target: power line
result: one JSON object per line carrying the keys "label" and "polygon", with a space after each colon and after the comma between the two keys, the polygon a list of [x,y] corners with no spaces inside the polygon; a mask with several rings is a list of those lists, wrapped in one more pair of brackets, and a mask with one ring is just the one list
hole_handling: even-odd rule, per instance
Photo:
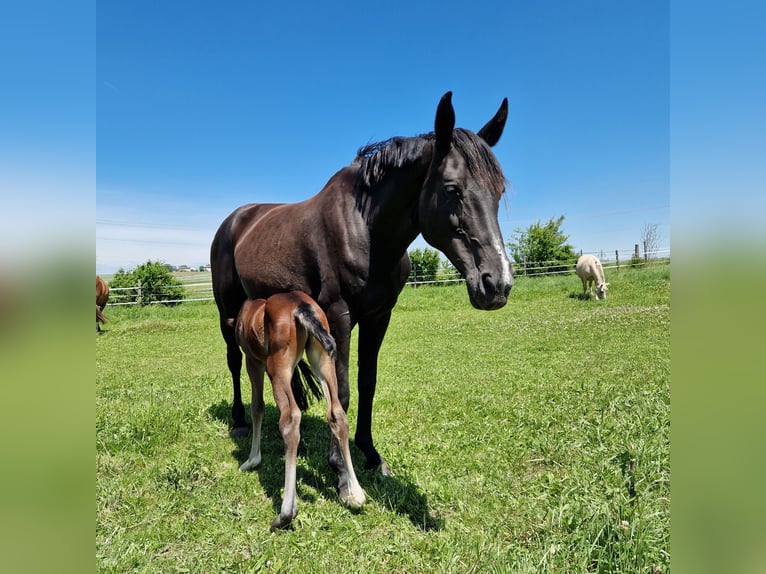
{"label": "power line", "polygon": [[160,229],[183,230],[191,230],[202,231],[205,229],[201,227],[174,224],[156,223],[131,222],[100,219],[96,219],[96,224],[101,225],[119,227],[128,227],[151,228]]}

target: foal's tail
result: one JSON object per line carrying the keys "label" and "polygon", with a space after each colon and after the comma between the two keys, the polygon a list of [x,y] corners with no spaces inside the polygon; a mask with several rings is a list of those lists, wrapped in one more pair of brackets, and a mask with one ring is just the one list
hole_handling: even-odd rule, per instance
{"label": "foal's tail", "polygon": [[[305,411],[308,407],[310,398],[321,399],[323,395],[320,383],[305,360],[301,358],[293,375],[291,385],[296,402],[299,408]],[[334,338],[324,327],[311,305],[304,303],[294,309],[293,314],[297,321],[308,331],[309,335],[315,338],[333,360],[336,354],[336,344]]]}
{"label": "foal's tail", "polygon": [[313,307],[307,303],[302,303],[294,310],[294,316],[299,322],[308,332],[312,336],[319,342],[331,358],[335,360],[336,354],[336,344],[334,339],[331,334],[327,331],[322,323],[319,319]]}
{"label": "foal's tail", "polygon": [[320,400],[323,396],[321,384],[316,377],[307,362],[302,358],[298,363],[291,380],[291,388],[297,405],[301,411],[306,411],[312,399]]}

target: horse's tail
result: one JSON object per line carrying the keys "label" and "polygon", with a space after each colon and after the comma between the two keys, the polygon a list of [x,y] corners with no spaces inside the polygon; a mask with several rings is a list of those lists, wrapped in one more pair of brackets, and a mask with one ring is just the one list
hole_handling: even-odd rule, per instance
{"label": "horse's tail", "polygon": [[307,331],[312,336],[319,342],[331,358],[335,360],[336,354],[336,344],[334,339],[331,334],[327,331],[315,312],[314,308],[309,303],[302,303],[294,310],[294,316]]}
{"label": "horse's tail", "polygon": [[[320,383],[305,360],[301,358],[293,375],[291,385],[296,403],[301,410],[307,410],[310,398],[321,399],[323,395]],[[336,354],[336,345],[334,339],[320,321],[311,305],[303,303],[296,308],[293,314],[296,319],[307,331],[309,335],[317,339],[333,360]]]}
{"label": "horse's tail", "polygon": [[299,361],[291,379],[291,387],[297,405],[301,411],[307,410],[312,399],[321,399],[323,395],[321,384],[306,361],[302,357]]}

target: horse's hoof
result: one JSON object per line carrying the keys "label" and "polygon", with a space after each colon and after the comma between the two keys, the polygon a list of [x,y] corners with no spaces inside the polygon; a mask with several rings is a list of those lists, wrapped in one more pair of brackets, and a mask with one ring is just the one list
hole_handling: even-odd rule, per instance
{"label": "horse's hoof", "polygon": [[285,529],[289,527],[292,523],[293,517],[280,515],[272,521],[270,527],[270,531],[273,532],[276,530]]}
{"label": "horse's hoof", "polygon": [[233,438],[241,438],[245,437],[249,434],[250,430],[250,426],[241,426],[237,427],[233,427],[230,432],[230,436]]}
{"label": "horse's hoof", "polygon": [[366,498],[363,492],[360,493],[350,494],[345,497],[341,497],[344,504],[349,508],[354,510],[358,510],[364,507],[366,502]]}
{"label": "horse's hoof", "polygon": [[239,466],[239,470],[244,472],[245,471],[249,471],[254,469],[260,464],[261,460],[260,458],[256,459],[251,458],[246,461]]}
{"label": "horse's hoof", "polygon": [[394,475],[383,457],[378,454],[377,461],[372,461],[368,458],[364,466],[365,470],[371,470],[373,471],[377,469],[384,476],[388,477]]}
{"label": "horse's hoof", "polygon": [[366,497],[363,490],[360,486],[355,489],[352,489],[345,487],[338,492],[340,498],[344,505],[352,509],[357,510],[362,508],[366,502]]}

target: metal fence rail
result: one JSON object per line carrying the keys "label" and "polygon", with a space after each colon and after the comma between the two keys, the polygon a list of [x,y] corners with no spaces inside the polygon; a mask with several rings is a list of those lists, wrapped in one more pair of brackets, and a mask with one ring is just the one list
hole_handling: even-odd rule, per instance
{"label": "metal fence rail", "polygon": [[[180,299],[153,300],[164,293],[146,293],[141,285],[125,287],[111,287],[109,305],[164,304],[214,300],[211,279],[198,282],[199,276],[195,276],[191,281],[181,281],[181,285],[168,286],[168,290],[183,287],[185,291],[185,297]],[[577,259],[565,261],[557,261],[513,263],[513,274],[518,277],[530,277],[574,273]],[[670,261],[670,249],[663,249],[644,254],[643,258],[634,256],[620,260],[620,253],[616,251],[614,259],[601,258],[604,270],[618,270],[625,267],[640,267],[656,261]],[[437,274],[419,275],[412,273],[405,286],[440,285],[464,282],[464,278],[455,270],[446,270],[442,269]],[[144,296],[150,300],[143,303]]]}

